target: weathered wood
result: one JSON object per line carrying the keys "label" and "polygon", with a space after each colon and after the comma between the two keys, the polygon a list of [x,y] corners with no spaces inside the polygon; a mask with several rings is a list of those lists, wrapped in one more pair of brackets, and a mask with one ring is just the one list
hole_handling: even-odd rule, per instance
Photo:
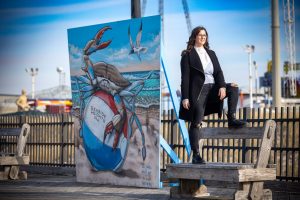
{"label": "weathered wood", "polygon": [[[23,124],[20,134],[18,138],[17,149],[16,156],[18,157],[23,156],[23,155],[25,148],[27,140],[28,134],[29,136],[30,126],[27,124]],[[18,178],[19,172],[19,166],[11,166],[11,171],[10,169],[9,177],[14,180]]]}
{"label": "weathered wood", "polygon": [[[170,198],[173,199],[181,199],[179,200],[186,199],[202,199],[204,197],[209,197],[210,194],[208,193],[201,192],[201,194],[193,193],[182,193],[180,188],[178,187],[171,187],[170,190]],[[205,187],[203,184],[201,187]],[[206,189],[207,188],[203,189],[206,190]],[[199,189],[201,190],[200,187]]]}
{"label": "weathered wood", "polygon": [[[1,154],[0,161],[0,166],[5,166],[6,171],[2,171],[4,172],[2,174],[1,172],[2,180],[7,179],[7,177],[14,180],[19,178],[19,166],[22,165],[28,165],[29,163],[29,156],[27,155],[23,155],[27,140],[30,130],[30,126],[27,124],[23,124],[22,128],[20,129],[0,129],[0,136],[19,136],[18,138],[17,149],[16,153],[13,155]],[[26,175],[25,176],[23,172],[21,174],[22,178],[26,178],[27,180],[27,172]]]}
{"label": "weathered wood", "polygon": [[18,179],[19,171],[19,166],[11,166],[9,174],[9,178],[13,180],[14,180]]}
{"label": "weathered wood", "polygon": [[[233,199],[238,200],[248,200],[249,198],[249,196],[247,192],[246,191],[242,191],[238,190],[235,194],[235,198]],[[272,200],[272,191],[268,189],[266,189],[262,190],[262,192],[261,199],[264,200]]]}
{"label": "weathered wood", "polygon": [[180,179],[180,193],[183,194],[192,194],[194,196],[199,196],[203,195],[207,193],[207,189],[205,185],[202,184],[201,186],[200,181],[200,180],[181,179]]}
{"label": "weathered wood", "polygon": [[[272,121],[270,120],[266,122],[265,128],[261,143],[261,147],[259,150],[259,152],[257,162],[255,167],[258,169],[263,169],[267,166],[271,149],[272,143],[274,139],[274,135],[276,127],[276,125],[275,121]],[[251,187],[250,195],[253,200],[257,200],[261,199],[263,187],[263,182],[258,182],[260,183],[253,183]],[[276,169],[274,174],[275,178],[274,181],[276,178]]]}
{"label": "weathered wood", "polygon": [[1,166],[5,166],[22,165],[28,165],[29,163],[29,155],[26,155],[22,156],[10,156],[0,157],[0,164]]}
{"label": "weathered wood", "polygon": [[23,180],[27,180],[27,178],[28,176],[26,171],[20,171],[18,177],[19,179]]}
{"label": "weathered wood", "polygon": [[[263,190],[263,181],[272,180],[276,180],[276,165],[267,166],[270,154],[271,145],[274,138],[274,135],[276,124],[273,120],[268,120],[265,125],[265,127],[233,129],[221,128],[201,128],[201,139],[199,142],[201,147],[203,139],[262,139],[259,151],[259,155],[256,164],[234,163],[210,163],[199,165],[186,163],[178,164],[167,164],[167,174],[168,178],[188,179],[180,182],[180,188],[186,188],[182,191],[185,191],[191,195],[190,197],[194,197],[193,192],[188,189],[187,185],[194,191],[198,186],[200,178],[206,180],[213,182],[220,183],[215,185],[222,187],[213,192],[210,188],[215,188],[215,186],[209,187],[208,188],[209,197],[202,197],[206,199],[254,199],[268,199],[272,198],[272,193],[268,190]],[[218,192],[223,195],[217,195],[213,193]],[[229,189],[228,185],[234,187]],[[233,191],[230,194],[229,190]],[[193,183],[192,185],[187,183]]]}
{"label": "weathered wood", "polygon": [[187,169],[187,170],[195,168],[198,169],[227,169],[231,170],[236,169],[245,169],[254,168],[255,164],[249,163],[231,163],[213,162],[208,162],[205,164],[200,164],[182,163],[177,164],[171,163],[172,164],[167,164],[168,169],[175,168],[182,168],[183,170]]}
{"label": "weathered wood", "polygon": [[252,167],[255,165],[247,164],[237,164],[227,163],[229,164],[223,163],[219,165],[216,163],[209,163],[205,165],[179,164],[177,163],[178,167],[174,164],[167,165],[167,172],[168,178],[191,179],[191,180],[196,179],[200,180],[201,179],[213,180],[217,181],[240,182],[257,181],[272,180],[276,180],[276,168],[260,168],[256,169]]}
{"label": "weathered wood", "polygon": [[16,155],[18,156],[22,156],[24,152],[28,136],[30,131],[30,127],[29,124],[23,124],[22,129],[18,138],[17,149]]}
{"label": "weathered wood", "polygon": [[255,138],[259,139],[263,137],[262,136],[264,128],[262,127],[248,127],[236,129],[231,129],[225,128],[219,127],[221,128],[202,128],[200,132],[201,133],[200,137],[202,138],[200,139],[251,139]]}
{"label": "weathered wood", "polygon": [[10,170],[10,167],[6,166],[5,165],[3,171],[0,171],[0,180],[7,180],[8,179],[8,175]]}
{"label": "weathered wood", "polygon": [[254,168],[252,169],[242,169],[238,171],[239,175],[238,174],[239,180],[238,180],[239,182],[243,182],[254,181],[252,182],[258,181],[275,180],[276,180],[276,168]]}
{"label": "weathered wood", "polygon": [[0,136],[19,136],[22,129],[20,128],[1,128],[0,131]]}

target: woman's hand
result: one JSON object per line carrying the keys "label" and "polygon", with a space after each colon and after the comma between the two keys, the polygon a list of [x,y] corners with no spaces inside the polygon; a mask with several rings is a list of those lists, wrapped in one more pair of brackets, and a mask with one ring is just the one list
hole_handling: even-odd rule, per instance
{"label": "woman's hand", "polygon": [[227,88],[223,87],[219,89],[219,91],[218,95],[220,98],[220,100],[223,100],[226,96],[226,89]]}
{"label": "woman's hand", "polygon": [[190,105],[189,100],[190,99],[184,99],[182,102],[182,104],[185,109],[189,110]]}

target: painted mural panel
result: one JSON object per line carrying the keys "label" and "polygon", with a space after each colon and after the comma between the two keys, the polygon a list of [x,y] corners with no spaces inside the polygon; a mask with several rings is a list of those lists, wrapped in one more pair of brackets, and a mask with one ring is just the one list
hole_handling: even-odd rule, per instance
{"label": "painted mural panel", "polygon": [[144,187],[159,187],[159,151],[160,145],[159,141],[160,119],[160,16],[155,16],[69,29],[68,34],[68,42],[71,76],[73,108],[72,112],[75,117],[76,141],[76,171],[77,181],[119,185],[126,185]]}

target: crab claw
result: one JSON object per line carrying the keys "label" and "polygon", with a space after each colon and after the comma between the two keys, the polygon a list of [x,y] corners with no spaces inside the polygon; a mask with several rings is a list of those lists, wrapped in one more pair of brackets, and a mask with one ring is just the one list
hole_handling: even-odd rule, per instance
{"label": "crab claw", "polygon": [[113,150],[116,150],[117,144],[118,146],[120,134],[119,131],[116,130],[114,139],[113,144],[112,148],[113,146]]}
{"label": "crab claw", "polygon": [[98,50],[106,48],[112,41],[113,40],[104,41],[106,42],[101,42],[101,39],[105,31],[110,30],[111,30],[111,27],[107,26],[98,31],[93,40],[88,41],[84,49],[84,53],[85,55],[89,55],[97,51]]}

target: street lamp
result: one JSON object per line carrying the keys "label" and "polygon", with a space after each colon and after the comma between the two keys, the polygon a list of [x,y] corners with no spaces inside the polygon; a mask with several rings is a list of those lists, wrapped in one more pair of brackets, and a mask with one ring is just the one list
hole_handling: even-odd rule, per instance
{"label": "street lamp", "polygon": [[56,69],[59,75],[59,86],[61,86],[65,85],[65,73],[63,69],[64,68],[57,67],[57,69]]}
{"label": "street lamp", "polygon": [[250,108],[253,108],[253,99],[252,92],[253,94],[252,89],[252,63],[251,58],[253,51],[254,53],[255,46],[253,45],[246,45],[245,48],[245,52],[248,53],[248,57],[249,71],[249,88],[250,104]]}
{"label": "street lamp", "polygon": [[38,68],[29,68],[31,69],[26,68],[25,71],[31,76],[32,88],[32,92],[31,96],[32,94],[32,99],[34,99],[35,95],[35,76],[37,76],[38,72]]}
{"label": "street lamp", "polygon": [[257,65],[256,61],[253,61],[253,65],[255,70],[255,88],[256,92],[255,90],[256,96],[256,103],[258,103],[258,76],[257,69]]}

